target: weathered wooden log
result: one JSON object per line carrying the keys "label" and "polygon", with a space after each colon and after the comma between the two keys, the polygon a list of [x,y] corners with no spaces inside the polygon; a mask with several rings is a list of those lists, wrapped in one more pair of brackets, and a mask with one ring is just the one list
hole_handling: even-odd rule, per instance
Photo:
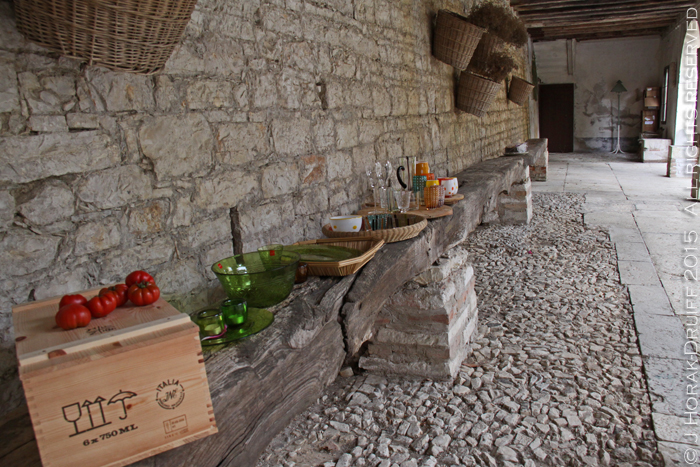
{"label": "weathered wooden log", "polygon": [[[218,430],[217,434],[132,464],[141,467],[156,467],[195,466],[202,467],[255,465],[256,460],[275,435],[287,426],[291,419],[315,401],[326,386],[335,379],[345,356],[343,338],[337,318],[344,297],[356,277],[350,276],[342,279],[312,279],[289,304],[276,312],[274,325],[259,334],[215,352],[205,350],[206,368]],[[41,467],[40,459],[26,407],[6,416],[0,427],[0,434],[7,443],[0,450],[0,465],[23,467]]]}
{"label": "weathered wooden log", "polygon": [[529,154],[497,158],[486,161],[471,167],[457,175],[460,185],[459,193],[464,195],[465,199],[453,205],[454,215],[431,220],[427,228],[418,236],[408,241],[387,245],[358,273],[358,277],[349,292],[341,313],[345,329],[346,349],[350,363],[358,358],[361,347],[372,335],[374,322],[384,302],[408,281],[429,267],[448,249],[465,240],[468,234],[480,224],[484,214],[496,210],[500,193],[509,191],[512,185],[527,179]]}
{"label": "weathered wooden log", "polygon": [[[205,352],[206,369],[219,433],[133,464],[140,467],[211,466],[252,466],[272,438],[322,394],[324,388],[334,380],[346,354],[356,359],[361,347],[371,336],[373,323],[384,302],[406,282],[429,267],[448,249],[464,240],[481,221],[485,213],[496,211],[500,193],[509,191],[512,185],[526,177],[531,155],[520,154],[482,162],[457,175],[465,199],[453,205],[453,216],[432,220],[421,235],[408,241],[387,245],[357,274],[343,278],[312,279],[303,287],[295,289],[293,296],[275,312],[275,323],[263,332],[217,352]],[[41,465],[28,414],[20,409],[0,420],[0,435],[5,443],[0,449],[0,464],[21,467],[37,467]]]}

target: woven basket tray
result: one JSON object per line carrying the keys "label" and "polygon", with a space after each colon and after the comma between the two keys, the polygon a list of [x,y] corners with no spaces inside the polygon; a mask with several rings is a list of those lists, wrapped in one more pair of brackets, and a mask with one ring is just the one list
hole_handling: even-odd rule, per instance
{"label": "woven basket tray", "polygon": [[293,245],[301,245],[322,244],[332,246],[341,246],[356,249],[362,251],[362,255],[351,259],[335,262],[320,262],[304,261],[308,266],[308,275],[321,276],[346,276],[355,273],[363,266],[373,258],[376,253],[385,243],[383,240],[372,238],[357,238],[343,237],[345,238],[326,239],[322,239],[298,242]]}
{"label": "woven basket tray", "polygon": [[347,232],[336,232],[332,231],[329,224],[324,225],[322,229],[323,234],[327,237],[334,238],[340,238],[344,237],[353,238],[371,238],[384,240],[387,243],[393,243],[409,239],[418,235],[427,225],[427,219],[420,216],[412,215],[406,215],[415,218],[418,222],[412,225],[397,228],[372,231],[365,231],[349,233]]}
{"label": "woven basket tray", "polygon": [[461,72],[456,102],[455,106],[459,109],[479,117],[484,116],[491,105],[501,87],[501,84],[476,75],[470,72]]}
{"label": "woven basket tray", "polygon": [[65,56],[87,60],[88,64],[96,64],[115,70],[144,74],[156,73],[162,69],[177,44],[189,20],[197,0],[14,0],[18,29],[27,39]]}
{"label": "woven basket tray", "polygon": [[528,97],[534,88],[534,85],[518,77],[513,76],[510,84],[508,95],[508,99],[517,104],[522,106],[526,101]]}
{"label": "woven basket tray", "polygon": [[460,70],[466,69],[479,42],[485,30],[470,23],[463,17],[454,13],[444,10],[439,10],[437,15],[434,36],[434,42],[433,46],[434,56],[439,60]]}

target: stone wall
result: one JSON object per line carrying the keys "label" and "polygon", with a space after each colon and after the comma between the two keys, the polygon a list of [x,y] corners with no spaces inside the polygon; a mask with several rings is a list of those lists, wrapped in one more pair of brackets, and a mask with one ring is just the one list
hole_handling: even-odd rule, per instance
{"label": "stone wall", "polygon": [[[371,163],[408,155],[429,161],[439,175],[453,174],[477,162],[502,155],[504,147],[523,141],[527,137],[528,109],[508,102],[503,89],[488,115],[480,119],[454,110],[455,70],[430,56],[431,25],[439,7],[465,13],[474,1],[302,0],[200,0],[182,41],[160,75],[144,76],[113,72],[59,56],[26,41],[17,33],[11,2],[0,1],[0,291],[0,413],[15,407],[22,398],[16,368],[11,321],[11,305],[124,280],[125,274],[139,267],[153,273],[167,299],[184,311],[208,302],[221,291],[208,267],[217,259],[273,241],[286,243],[321,236],[320,227],[330,214],[348,214],[358,207],[366,188],[362,174]],[[529,75],[523,49],[518,75]]]}

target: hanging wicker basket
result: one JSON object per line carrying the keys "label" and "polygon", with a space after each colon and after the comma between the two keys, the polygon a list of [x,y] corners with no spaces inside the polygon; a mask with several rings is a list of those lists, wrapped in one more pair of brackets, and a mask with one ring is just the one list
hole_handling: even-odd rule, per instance
{"label": "hanging wicker basket", "polygon": [[462,72],[460,77],[456,103],[457,108],[478,117],[484,116],[501,88],[501,84],[482,77],[469,72]]}
{"label": "hanging wicker basket", "polygon": [[534,85],[518,77],[514,76],[511,79],[511,81],[508,93],[508,99],[517,104],[521,106],[525,103],[528,97],[534,88]]}
{"label": "hanging wicker basket", "polygon": [[492,33],[486,32],[482,37],[475,50],[468,68],[478,73],[479,72],[487,69],[489,60],[492,54],[503,50],[505,43],[502,39]]}
{"label": "hanging wicker basket", "polygon": [[439,10],[437,16],[434,37],[434,46],[433,44],[434,55],[437,59],[460,70],[466,69],[479,42],[485,30],[467,22],[465,18],[461,16],[446,10]]}
{"label": "hanging wicker basket", "polygon": [[27,39],[65,56],[86,60],[88,64],[100,65],[115,70],[144,74],[156,73],[162,69],[181,37],[198,0],[14,0],[18,29]]}

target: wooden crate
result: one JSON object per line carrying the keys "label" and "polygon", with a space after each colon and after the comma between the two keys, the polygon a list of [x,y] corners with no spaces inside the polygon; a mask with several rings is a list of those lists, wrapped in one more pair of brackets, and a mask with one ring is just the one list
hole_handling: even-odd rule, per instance
{"label": "wooden crate", "polygon": [[[92,320],[88,327],[65,331],[56,326],[55,317],[60,297],[12,308],[20,376],[24,389],[43,465],[49,467],[123,466],[217,432],[197,327],[186,314],[180,313],[162,299],[149,306],[119,308],[106,317]],[[94,290],[83,294],[88,298],[98,293]]]}
{"label": "wooden crate", "polygon": [[655,132],[658,128],[658,114],[657,110],[642,110],[642,132]]}

